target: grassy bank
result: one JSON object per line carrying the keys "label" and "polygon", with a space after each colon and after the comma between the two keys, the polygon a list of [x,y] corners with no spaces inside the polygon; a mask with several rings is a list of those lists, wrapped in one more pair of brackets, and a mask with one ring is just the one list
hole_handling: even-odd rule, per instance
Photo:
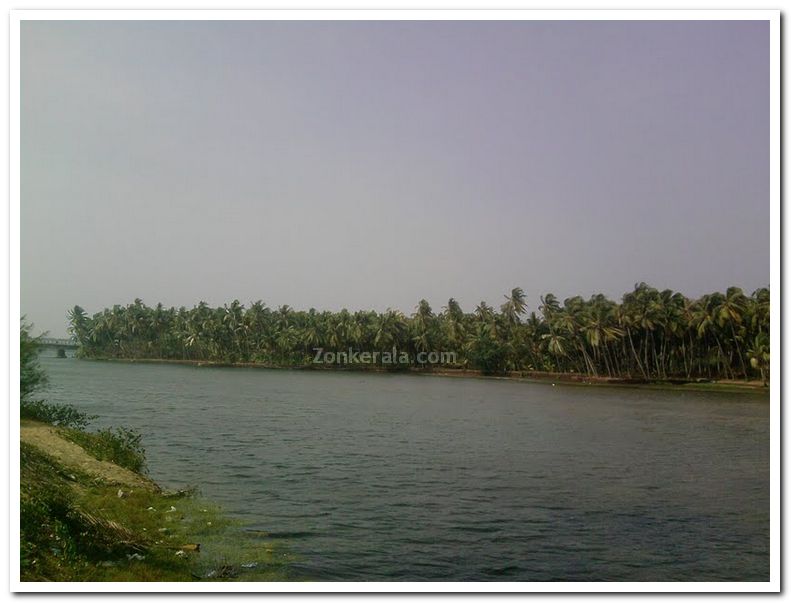
{"label": "grassy bank", "polygon": [[275,548],[264,532],[245,530],[244,526],[226,517],[219,508],[189,492],[166,492],[146,476],[146,460],[139,433],[123,428],[88,431],[92,417],[67,404],[53,404],[38,397],[47,387],[48,378],[38,361],[39,339],[30,337],[31,326],[21,322],[20,334],[20,580],[25,582],[46,581],[111,581],[292,580],[288,555]]}
{"label": "grassy bank", "polygon": [[[23,421],[21,432],[21,511],[21,581],[115,581],[290,580],[288,555],[273,546],[265,533],[248,531],[241,524],[226,517],[219,508],[188,492],[165,492],[145,475],[113,462],[118,455],[105,434],[56,427],[33,421]],[[128,450],[119,460],[125,464],[139,462]]]}

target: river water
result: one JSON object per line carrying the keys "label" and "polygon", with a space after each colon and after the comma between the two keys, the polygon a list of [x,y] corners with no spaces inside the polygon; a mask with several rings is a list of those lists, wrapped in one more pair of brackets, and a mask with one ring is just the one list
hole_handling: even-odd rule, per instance
{"label": "river water", "polygon": [[143,432],[151,476],[165,487],[193,486],[254,529],[267,531],[294,555],[296,577],[318,580],[507,580],[511,581],[644,580],[769,580],[769,407],[767,395],[520,383],[514,381],[405,375],[206,368],[171,365],[110,363],[41,357],[52,383],[47,397],[99,416],[95,426],[128,426]]}

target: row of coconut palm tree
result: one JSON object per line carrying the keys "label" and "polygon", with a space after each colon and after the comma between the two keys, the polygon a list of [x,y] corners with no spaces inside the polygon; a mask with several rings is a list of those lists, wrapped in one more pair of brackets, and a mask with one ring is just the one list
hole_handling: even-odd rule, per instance
{"label": "row of coconut palm tree", "polygon": [[498,310],[481,301],[472,312],[465,312],[453,297],[436,313],[425,299],[419,302],[410,317],[399,311],[297,311],[288,306],[269,308],[259,300],[246,307],[237,300],[216,309],[203,302],[192,308],[149,307],[139,299],[126,306],[117,305],[90,316],[78,305],[69,312],[70,331],[79,342],[82,357],[147,358],[256,363],[281,366],[309,365],[317,350],[406,351],[412,364],[420,366],[418,352],[441,351],[452,352],[453,367],[477,369],[490,374],[512,371],[545,371],[648,380],[758,378],[769,381],[769,290],[763,287],[748,296],[738,287],[692,299],[671,290],[660,291],[640,282],[617,303],[598,293],[587,300],[577,296],[560,301],[551,293],[540,297],[537,311],[528,312],[527,300],[521,288],[512,289]]}

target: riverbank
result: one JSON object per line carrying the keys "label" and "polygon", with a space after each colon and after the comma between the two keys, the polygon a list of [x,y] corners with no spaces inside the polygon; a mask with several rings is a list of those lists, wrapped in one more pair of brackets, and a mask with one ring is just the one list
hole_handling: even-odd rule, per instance
{"label": "riverbank", "polygon": [[246,532],[241,525],[225,516],[220,509],[187,491],[168,492],[144,475],[121,466],[95,452],[102,449],[91,444],[95,434],[62,428],[35,421],[23,420],[20,427],[20,572],[22,581],[113,581],[288,580],[287,556],[275,548],[264,532]]}
{"label": "riverbank", "polygon": [[389,373],[403,373],[427,376],[493,379],[502,379],[529,382],[570,385],[635,387],[680,390],[740,391],[769,392],[769,386],[758,380],[721,380],[685,379],[649,380],[638,378],[629,378],[597,376],[575,373],[565,373],[534,371],[513,371],[500,375],[486,375],[481,370],[458,368],[421,368],[415,367],[391,368],[374,365],[334,366],[312,364],[304,365],[281,365],[251,362],[224,362],[201,360],[161,359],[94,358],[88,360],[108,362],[161,364],[171,364],[210,368],[243,368],[279,370]]}
{"label": "riverbank", "polygon": [[514,371],[502,376],[492,375],[484,375],[479,371],[438,370],[426,372],[417,370],[418,374],[433,375],[447,377],[473,377],[512,380],[556,385],[603,386],[678,390],[747,391],[769,393],[769,386],[758,380],[693,380],[679,379],[657,380],[595,376],[573,373],[559,373],[532,371]]}

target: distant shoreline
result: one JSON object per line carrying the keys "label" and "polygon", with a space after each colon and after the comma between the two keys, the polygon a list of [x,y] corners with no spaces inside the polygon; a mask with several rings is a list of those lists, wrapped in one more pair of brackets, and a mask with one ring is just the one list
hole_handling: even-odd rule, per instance
{"label": "distant shoreline", "polygon": [[649,380],[638,378],[627,378],[596,376],[574,373],[560,373],[536,371],[513,371],[499,375],[484,375],[481,370],[448,368],[424,369],[414,367],[390,368],[374,365],[352,366],[302,365],[279,365],[251,362],[227,362],[181,359],[85,358],[86,361],[156,364],[172,364],[208,368],[247,368],[277,370],[346,372],[361,373],[392,373],[443,377],[493,379],[528,382],[547,384],[612,386],[669,389],[681,391],[736,391],[769,392],[770,386],[764,386],[760,380],[689,380],[683,379]]}

